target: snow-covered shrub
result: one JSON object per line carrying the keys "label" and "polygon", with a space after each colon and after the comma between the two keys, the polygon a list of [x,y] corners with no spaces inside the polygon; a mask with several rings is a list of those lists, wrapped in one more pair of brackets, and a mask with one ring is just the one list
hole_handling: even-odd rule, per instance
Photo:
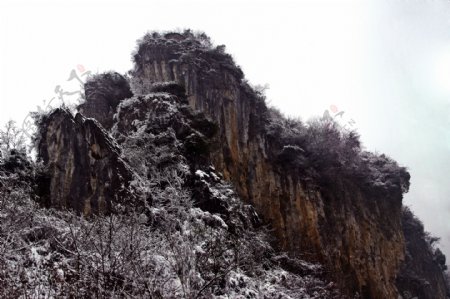
{"label": "snow-covered shrub", "polygon": [[[8,193],[0,193],[0,297],[65,297],[84,298],[89,297],[112,298],[123,297],[150,298],[235,298],[239,295],[257,298],[277,298],[278,294],[285,294],[283,298],[296,298],[309,295],[313,298],[331,298],[332,288],[313,275],[309,276],[299,276],[282,269],[277,261],[270,258],[273,254],[264,232],[251,229],[232,233],[223,215],[209,213],[195,207],[187,189],[177,183],[184,181],[175,172],[169,170],[158,179],[170,181],[164,186],[157,181],[151,188],[154,201],[149,213],[132,213],[84,218],[65,211],[57,211],[40,207],[31,199],[32,187],[23,187]],[[4,186],[17,178],[10,176],[1,180]],[[231,203],[231,209],[239,209],[240,202]],[[233,191],[219,190],[211,185],[214,193]]]}
{"label": "snow-covered shrub", "polygon": [[354,169],[354,173],[365,181],[366,186],[379,192],[388,193],[395,195],[408,192],[410,184],[410,175],[405,167],[400,167],[394,160],[383,154],[379,155],[374,153],[366,152],[362,152],[357,163],[356,169]]}

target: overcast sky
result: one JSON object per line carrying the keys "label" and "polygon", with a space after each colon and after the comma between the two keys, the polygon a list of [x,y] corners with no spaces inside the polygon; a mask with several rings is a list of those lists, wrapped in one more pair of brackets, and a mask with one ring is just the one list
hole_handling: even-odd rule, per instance
{"label": "overcast sky", "polygon": [[132,67],[130,53],[135,48],[136,40],[148,30],[165,30],[189,28],[205,31],[216,44],[225,44],[252,84],[270,84],[267,94],[270,103],[289,115],[307,119],[331,108],[344,112],[342,122],[351,122],[362,136],[362,141],[368,150],[386,153],[410,169],[413,185],[404,200],[423,221],[427,230],[442,238],[441,245],[449,258],[450,256],[450,1],[439,0],[431,1],[389,1],[385,0],[363,1],[210,1],[17,1],[1,0],[0,8],[0,125],[9,119],[14,119],[21,125],[28,112],[46,104],[55,96],[55,87],[59,85],[68,92],[79,89],[77,81],[66,81],[73,69],[80,75],[84,71],[100,72],[114,70],[124,73]]}

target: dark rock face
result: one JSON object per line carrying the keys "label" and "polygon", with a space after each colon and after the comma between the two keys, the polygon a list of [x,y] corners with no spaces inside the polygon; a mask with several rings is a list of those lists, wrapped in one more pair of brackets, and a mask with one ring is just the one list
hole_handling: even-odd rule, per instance
{"label": "dark rock face", "polygon": [[116,111],[117,105],[123,100],[132,96],[129,84],[126,78],[115,72],[108,72],[106,73],[96,75],[89,79],[84,86],[86,101],[78,107],[79,111],[86,117],[95,118],[102,126],[108,130],[113,126],[113,116]]}
{"label": "dark rock face", "polygon": [[119,150],[115,143],[95,120],[84,118],[80,113],[73,117],[69,111],[58,109],[42,120],[40,127],[40,133],[38,145],[38,154],[47,169],[47,179],[44,183],[50,182],[47,201],[50,206],[69,208],[86,215],[93,213],[109,212],[114,208],[112,203],[119,202],[129,195],[127,190],[132,177],[132,172],[121,159]]}
{"label": "dark rock face", "polygon": [[259,214],[273,225],[281,249],[288,250],[294,255],[299,255],[323,262],[331,270],[333,278],[350,294],[357,292],[365,298],[396,298],[398,293],[395,284],[395,279],[404,254],[404,241],[401,226],[401,190],[392,198],[366,194],[357,184],[338,178],[333,185],[321,190],[311,187],[294,172],[279,168],[277,159],[272,158],[279,155],[279,149],[274,147],[267,137],[264,129],[268,119],[268,112],[263,100],[244,82],[241,70],[235,66],[230,56],[224,53],[224,47],[212,48],[207,38],[187,32],[174,35],[149,34],[144,37],[134,57],[136,64],[132,80],[136,92],[146,94],[155,82],[176,81],[186,87],[189,102],[192,108],[204,112],[217,122],[219,127],[217,148],[211,155],[214,166],[223,173],[225,178],[233,182],[241,198],[255,206]]}
{"label": "dark rock face", "polygon": [[406,241],[406,256],[397,280],[397,284],[400,294],[405,298],[418,298],[422,299],[445,298],[450,297],[450,291],[447,286],[443,271],[447,268],[445,264],[445,256],[443,256],[439,249],[434,249],[432,243],[436,241],[426,233],[422,224],[412,213],[408,208],[404,208],[402,215],[403,230]]}

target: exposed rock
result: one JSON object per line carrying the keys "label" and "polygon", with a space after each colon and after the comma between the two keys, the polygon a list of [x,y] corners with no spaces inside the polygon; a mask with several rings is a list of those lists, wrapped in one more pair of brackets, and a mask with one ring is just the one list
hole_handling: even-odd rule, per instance
{"label": "exposed rock", "polygon": [[78,107],[79,110],[84,116],[94,118],[105,128],[108,130],[113,126],[113,116],[116,111],[117,105],[123,100],[132,96],[129,84],[126,78],[118,73],[114,72],[108,72],[106,73],[98,74],[88,79],[84,86],[86,101]]}
{"label": "exposed rock", "polygon": [[56,207],[73,209],[86,215],[101,212],[110,212],[114,207],[114,203],[120,203],[122,199],[130,197],[128,191],[129,183],[132,178],[132,172],[120,157],[120,152],[114,141],[96,120],[84,118],[80,113],[73,117],[69,111],[62,109],[57,109],[41,121],[38,139],[38,154],[47,169],[48,179],[43,184],[49,183],[47,204]]}
{"label": "exposed rock", "polygon": [[268,115],[264,100],[255,93],[243,79],[242,73],[222,47],[213,48],[207,38],[187,32],[181,34],[148,34],[141,41],[135,56],[135,67],[132,80],[135,90],[145,94],[156,81],[176,81],[186,87],[189,102],[192,108],[206,113],[218,123],[219,129],[218,149],[211,154],[215,168],[223,173],[225,178],[233,182],[241,198],[255,206],[256,210],[273,225],[281,250],[289,250],[292,254],[323,262],[330,270],[334,279],[350,294],[357,292],[365,298],[396,298],[398,293],[395,284],[395,279],[404,254],[404,241],[400,223],[402,192],[396,192],[393,198],[368,194],[359,186],[351,181],[337,177],[332,185],[321,190],[309,185],[295,172],[279,167],[277,157],[281,159],[289,158],[288,149],[280,156],[280,149],[270,143],[264,130]]}
{"label": "exposed rock", "polygon": [[[347,295],[365,298],[395,298],[406,291],[431,298],[445,298],[441,281],[422,268],[432,258],[440,265],[446,263],[440,255],[414,258],[420,265],[411,272],[411,256],[407,256],[404,265],[405,237],[415,236],[402,229],[402,196],[409,188],[409,172],[387,156],[361,152],[358,137],[350,134],[344,142],[328,123],[319,123],[317,131],[311,130],[312,140],[296,133],[302,125],[286,120],[284,125],[277,124],[280,118],[268,109],[261,94],[253,90],[244,79],[242,71],[224,51],[224,46],[213,47],[207,36],[187,31],[183,33],[148,34],[141,40],[134,56],[135,68],[132,72],[131,85],[136,96],[132,96],[126,78],[110,74],[96,77],[86,87],[87,102],[79,109],[97,119],[110,130],[125,153],[125,159],[141,177],[149,179],[148,190],[161,194],[176,192],[173,183],[189,190],[195,205],[210,214],[207,225],[225,228],[233,234],[243,233],[247,227],[261,226],[261,219],[274,228],[277,250],[288,251],[289,255],[277,261],[286,268],[293,267],[301,272],[303,267],[292,265],[298,257],[323,264],[330,279],[336,281]],[[49,169],[50,190],[48,190],[51,205],[70,207],[85,213],[111,210],[113,202],[124,200],[132,173],[120,158],[118,147],[96,122],[78,115],[74,118],[63,110],[58,110],[43,120],[39,153]],[[411,273],[424,279],[430,278],[440,291],[426,293],[424,285],[416,288]],[[336,143],[344,155],[343,165],[336,157]],[[158,222],[158,212],[147,215],[151,221]],[[236,205],[238,196],[251,205]],[[408,254],[417,256],[418,248],[408,248]],[[225,182],[233,183],[237,196]],[[164,206],[165,196],[155,200]],[[220,215],[226,223],[221,223],[215,215]]]}

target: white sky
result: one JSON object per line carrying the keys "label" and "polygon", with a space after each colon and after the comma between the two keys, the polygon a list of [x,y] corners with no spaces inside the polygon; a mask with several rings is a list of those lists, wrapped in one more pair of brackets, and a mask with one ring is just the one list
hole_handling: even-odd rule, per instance
{"label": "white sky", "polygon": [[441,244],[450,258],[450,18],[450,2],[445,0],[399,1],[378,0],[368,1],[138,1],[3,1],[0,6],[0,125],[11,118],[21,124],[27,113],[53,97],[55,86],[60,85],[67,89],[74,88],[73,82],[67,82],[70,71],[80,64],[94,72],[113,70],[124,73],[131,68],[131,52],[135,46],[135,41],[148,30],[167,30],[188,28],[205,31],[218,44],[225,44],[252,84],[270,84],[267,95],[271,103],[287,114],[305,119],[315,115],[320,115],[333,104],[344,113],[345,121],[353,119],[367,149],[386,153],[410,169],[413,185],[404,200],[424,222],[428,230],[442,238]]}

